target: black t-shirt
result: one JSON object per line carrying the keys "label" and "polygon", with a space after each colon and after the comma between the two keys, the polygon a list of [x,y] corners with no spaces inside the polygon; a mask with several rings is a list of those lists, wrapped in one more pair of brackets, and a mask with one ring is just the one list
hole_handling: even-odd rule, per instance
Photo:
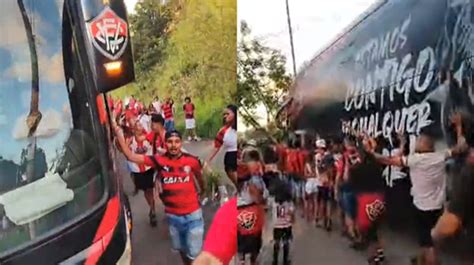
{"label": "black t-shirt", "polygon": [[469,224],[474,220],[474,165],[469,165],[465,164],[458,174],[454,175],[452,182],[451,199],[448,207],[449,211],[453,213],[462,219],[464,225]]}
{"label": "black t-shirt", "polygon": [[349,181],[350,185],[354,192],[358,193],[369,192],[383,192],[385,189],[385,183],[382,177],[382,167],[375,159],[372,155],[366,154],[362,157],[365,157],[361,163],[355,165],[350,169],[349,174],[350,176]]}

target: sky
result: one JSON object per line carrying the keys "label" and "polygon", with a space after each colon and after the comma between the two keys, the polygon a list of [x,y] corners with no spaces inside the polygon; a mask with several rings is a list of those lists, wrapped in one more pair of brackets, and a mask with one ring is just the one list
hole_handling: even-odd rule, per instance
{"label": "sky", "polygon": [[[325,47],[346,27],[373,4],[378,0],[288,0],[293,32],[293,40],[295,53],[296,68],[298,72],[304,62],[309,61],[321,50]],[[264,45],[278,49],[287,57],[287,69],[289,73],[293,74],[293,65],[291,57],[291,50],[286,10],[285,0],[238,0],[238,13],[237,15],[240,28],[240,21],[245,20],[249,26],[252,32],[252,36],[262,41]],[[257,110],[262,122],[265,118],[265,112],[263,107]],[[247,128],[239,121],[239,131],[245,131]]]}
{"label": "sky", "polygon": [[130,13],[133,13],[134,9],[135,6],[138,1],[139,0],[124,0],[125,3],[127,7],[127,11]]}
{"label": "sky", "polygon": [[[293,38],[297,71],[305,61],[309,61],[319,51],[331,42],[340,32],[369,7],[378,1],[373,0],[289,0],[290,15],[292,22]],[[238,18],[239,22],[245,20],[250,27],[254,36],[263,41],[265,45],[281,50],[288,59],[287,68],[292,73],[293,69],[291,57],[291,51],[287,20],[285,0],[238,0]]]}
{"label": "sky", "polygon": [[[56,156],[56,151],[62,147],[70,131],[69,119],[71,118],[68,95],[65,85],[62,56],[61,19],[62,0],[25,2],[25,7],[29,16],[34,33],[37,39],[36,46],[38,55],[40,96],[39,107],[42,114],[42,118],[35,134],[38,138],[37,146],[45,152],[49,164]],[[0,155],[3,159],[12,161],[19,164],[21,151],[28,145],[27,137],[28,129],[26,123],[26,117],[30,111],[31,91],[31,60],[23,22],[16,0],[2,1],[2,8],[0,12],[0,26],[2,34],[0,41],[0,144]]]}

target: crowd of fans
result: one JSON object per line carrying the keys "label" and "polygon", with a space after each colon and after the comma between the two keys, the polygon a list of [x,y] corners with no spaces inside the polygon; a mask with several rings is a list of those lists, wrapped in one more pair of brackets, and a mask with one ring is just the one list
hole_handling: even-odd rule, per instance
{"label": "crowd of fans", "polygon": [[[440,150],[435,148],[436,138],[430,131],[426,130],[417,135],[413,151],[406,150],[406,136],[401,133],[395,137],[399,146],[392,146],[396,151],[387,156],[382,154],[381,140],[370,137],[361,132],[353,132],[337,137],[323,138],[318,136],[311,146],[303,144],[298,140],[283,142],[268,141],[258,146],[254,140],[248,141],[245,146],[241,146],[238,161],[238,247],[239,259],[243,265],[248,258],[252,264],[258,264],[258,256],[262,247],[262,236],[265,224],[272,224],[274,249],[273,264],[278,264],[280,249],[283,248],[283,264],[290,264],[290,244],[292,240],[292,225],[298,212],[311,225],[329,231],[333,230],[333,220],[337,211],[342,235],[349,239],[351,248],[367,251],[368,264],[383,265],[386,259],[384,248],[380,240],[380,228],[386,220],[387,212],[394,210],[387,207],[386,198],[387,184],[383,176],[385,166],[392,166],[410,180],[412,201],[415,211],[414,217],[416,226],[413,236],[418,239],[420,251],[410,259],[412,264],[434,265],[439,263],[436,244],[442,239],[455,234],[473,217],[473,196],[467,191],[473,187],[472,174],[474,152],[467,143],[463,126],[463,116],[457,112],[451,119],[452,126],[457,142],[452,148]],[[447,198],[447,189],[448,173],[446,166],[450,160],[454,160],[463,167],[454,178],[449,202]],[[272,220],[266,220],[268,210],[272,211]]]}

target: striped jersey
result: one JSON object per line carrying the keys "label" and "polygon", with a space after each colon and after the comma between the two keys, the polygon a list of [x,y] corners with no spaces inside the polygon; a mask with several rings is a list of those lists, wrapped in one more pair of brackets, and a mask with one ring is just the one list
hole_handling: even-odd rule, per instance
{"label": "striped jersey", "polygon": [[162,110],[165,120],[169,120],[173,119],[173,114],[172,105],[168,103],[166,103],[162,105]]}
{"label": "striped jersey", "polygon": [[[131,141],[129,146],[133,153],[144,155],[152,155],[152,147],[150,143],[146,140],[138,141],[135,136],[131,137]],[[136,173],[141,173],[145,172],[151,168],[152,167],[141,164],[138,164],[133,162],[127,161],[130,171]]]}
{"label": "striped jersey", "polygon": [[287,202],[277,203],[279,202],[273,202],[272,212],[273,218],[273,222],[274,228],[284,228],[291,227],[292,225],[292,219],[295,209],[293,202],[289,201],[285,201]]}

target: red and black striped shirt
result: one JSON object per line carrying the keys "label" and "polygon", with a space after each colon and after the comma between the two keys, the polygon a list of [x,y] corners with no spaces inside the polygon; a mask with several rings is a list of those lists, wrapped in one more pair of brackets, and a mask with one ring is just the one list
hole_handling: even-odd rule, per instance
{"label": "red and black striped shirt", "polygon": [[168,103],[166,103],[162,105],[162,112],[163,110],[165,120],[169,120],[173,118],[172,105]]}

